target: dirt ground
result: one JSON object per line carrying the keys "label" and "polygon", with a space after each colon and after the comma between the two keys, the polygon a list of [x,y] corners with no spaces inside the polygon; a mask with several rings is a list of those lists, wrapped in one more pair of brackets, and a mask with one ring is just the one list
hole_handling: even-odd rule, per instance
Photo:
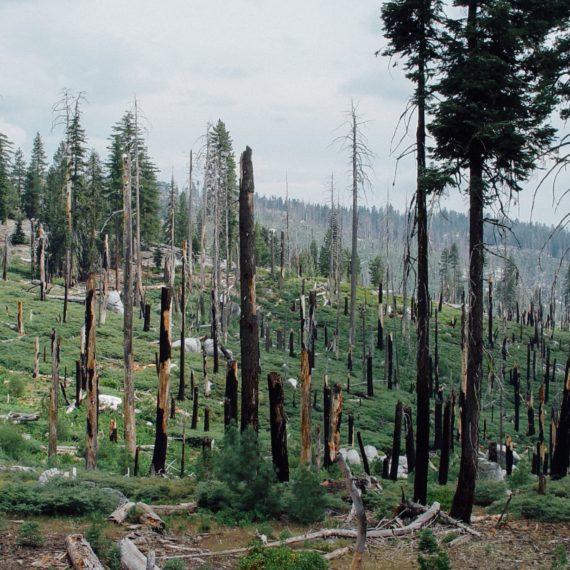
{"label": "dirt ground", "polygon": [[[498,530],[494,518],[476,522],[473,527],[482,533],[483,539],[474,538],[464,539],[459,544],[451,545],[442,544],[441,539],[450,532],[456,533],[455,529],[438,525],[432,529],[450,558],[453,569],[485,568],[490,570],[540,568],[551,570],[556,546],[561,543],[570,551],[570,526],[562,524],[541,524],[531,521],[510,521]],[[250,529],[219,528],[211,532],[199,533],[179,525],[161,536],[144,529],[116,529],[112,537],[117,540],[128,534],[144,553],[151,547],[156,551],[158,566],[165,561],[165,557],[199,556],[195,559],[183,558],[188,569],[204,568],[227,569],[235,567],[237,558],[200,556],[200,551],[214,551],[245,546],[252,538],[254,531]],[[72,519],[59,518],[41,521],[42,533],[45,539],[44,545],[38,548],[21,547],[16,544],[17,533],[22,521],[10,521],[0,532],[0,570],[11,570],[19,568],[70,569],[65,550],[65,538],[67,534],[81,531],[81,525]],[[417,558],[418,554],[417,539],[413,537],[368,542],[365,569],[401,570],[418,568]],[[350,562],[350,554],[334,561],[330,567],[337,570],[346,569]],[[314,545],[319,548],[333,550],[344,543],[328,543]]]}

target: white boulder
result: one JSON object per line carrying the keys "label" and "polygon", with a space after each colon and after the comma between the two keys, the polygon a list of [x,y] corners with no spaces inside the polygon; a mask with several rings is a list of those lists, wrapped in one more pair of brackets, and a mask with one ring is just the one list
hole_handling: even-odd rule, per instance
{"label": "white boulder", "polygon": [[45,485],[47,483],[52,479],[58,477],[76,479],[77,473],[75,466],[70,473],[70,471],[62,471],[57,468],[52,468],[45,471],[40,474],[38,481],[41,485]]}
{"label": "white boulder", "polygon": [[124,314],[124,306],[120,296],[119,292],[115,290],[111,290],[108,294],[107,303],[107,309],[120,314]]}
{"label": "white boulder", "polygon": [[[201,343],[199,338],[184,338],[184,344],[185,352],[190,353],[201,353]],[[176,340],[172,345],[173,348],[180,348],[181,344],[181,340]]]}
{"label": "white boulder", "polygon": [[122,403],[122,399],[116,396],[100,394],[99,397],[99,410],[110,409],[116,412],[118,408]]}

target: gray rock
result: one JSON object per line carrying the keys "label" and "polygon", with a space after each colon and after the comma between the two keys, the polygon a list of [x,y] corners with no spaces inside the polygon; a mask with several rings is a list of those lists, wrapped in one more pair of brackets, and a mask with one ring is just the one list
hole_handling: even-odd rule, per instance
{"label": "gray rock", "polygon": [[[184,341],[185,353],[201,353],[201,343],[199,338],[185,338]],[[180,348],[181,344],[181,340],[176,340],[178,341],[173,342],[172,347],[175,348]]]}
{"label": "gray rock", "polygon": [[107,305],[107,309],[120,314],[124,314],[124,306],[120,296],[119,292],[115,290],[111,290],[108,294]]}
{"label": "gray rock", "polygon": [[503,470],[498,463],[492,462],[485,459],[480,458],[478,462],[478,472],[477,476],[479,480],[496,481],[502,481],[505,479],[506,471]]}
{"label": "gray rock", "polygon": [[59,478],[76,479],[77,473],[75,468],[71,471],[62,471],[57,468],[51,468],[41,473],[39,477],[38,482],[42,485],[44,485],[54,478]]}

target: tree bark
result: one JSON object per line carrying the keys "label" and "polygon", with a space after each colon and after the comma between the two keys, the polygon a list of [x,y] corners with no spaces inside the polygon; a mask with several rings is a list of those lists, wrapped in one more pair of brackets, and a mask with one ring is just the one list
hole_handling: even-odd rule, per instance
{"label": "tree bark", "polygon": [[51,339],[52,371],[52,376],[50,388],[49,431],[48,459],[57,455],[57,431],[58,409],[59,379],[60,353],[60,342],[56,334],[55,330],[52,330]]}
{"label": "tree bark", "polygon": [[177,399],[180,401],[185,401],[185,344],[186,324],[186,282],[187,278],[186,271],[186,240],[184,240],[182,246],[182,270],[181,293],[181,301],[180,305],[181,313],[181,327],[180,338],[181,344],[180,348],[179,375],[179,383]]}
{"label": "tree bark", "polygon": [[39,337],[35,337],[34,346],[34,368],[32,376],[34,379],[39,377],[39,360],[40,354],[39,341]]}
{"label": "tree bark", "polygon": [[337,383],[332,390],[330,421],[329,434],[329,439],[326,451],[329,455],[331,462],[333,462],[339,451],[340,447],[340,430],[342,411],[343,406],[342,389],[341,385]]}
{"label": "tree bark", "polygon": [[453,415],[452,411],[453,401],[449,397],[445,404],[444,411],[443,426],[443,430],[441,442],[440,463],[438,481],[440,485],[446,485],[448,480],[449,465],[450,459],[450,453],[452,446],[452,439]]}
{"label": "tree bark", "polygon": [[227,364],[227,370],[225,392],[225,397],[229,403],[229,413],[225,427],[228,427],[229,423],[232,422],[237,426],[238,418],[238,391],[237,368],[237,361],[233,360]]}
{"label": "tree bark", "polygon": [[556,431],[555,444],[550,470],[551,479],[560,479],[566,476],[568,472],[570,452],[570,359],[566,362],[565,381],[558,423]]}
{"label": "tree bark", "polygon": [[40,282],[40,300],[45,302],[46,298],[46,284],[45,261],[45,234],[43,229],[43,225],[40,223],[38,226],[37,234],[38,246],[38,259]]}
{"label": "tree bark", "polygon": [[[466,381],[462,388],[463,397],[461,412],[461,440],[462,450],[458,482],[452,505],[450,515],[467,523],[470,521],[474,498],[475,484],[477,473],[479,416],[480,416],[480,397],[483,355],[483,268],[484,246],[483,217],[484,196],[483,179],[483,164],[482,151],[474,146],[470,152],[469,165],[470,171],[469,194],[470,200],[469,221],[470,227],[469,260],[469,274],[470,302],[468,319],[467,350],[467,368]],[[468,20],[474,24],[476,17],[477,1],[470,0]]]}
{"label": "tree bark", "polygon": [[104,570],[104,567],[94,552],[89,543],[82,534],[71,534],[66,537],[66,550],[74,570]]}
{"label": "tree bark", "polygon": [[99,315],[99,323],[101,327],[106,324],[107,305],[109,290],[109,270],[110,272],[109,258],[108,235],[105,233],[104,241],[102,265],[102,297]]}
{"label": "tree bark", "polygon": [[154,449],[151,467],[151,474],[165,474],[165,469],[167,446],[168,412],[169,399],[170,379],[171,341],[171,315],[172,289],[163,286],[161,294],[160,348],[159,365],[159,386],[157,400],[156,427]]}
{"label": "tree bark", "polygon": [[289,481],[288,448],[287,447],[287,424],[284,409],[284,395],[282,377],[278,374],[273,372],[268,375],[271,439],[272,455],[273,462],[279,481],[284,482]]}
{"label": "tree bark", "polygon": [[300,388],[301,410],[301,452],[300,461],[302,464],[309,465],[311,461],[311,373],[309,363],[309,353],[304,347],[301,352],[301,369]]}
{"label": "tree bark", "polygon": [[123,292],[124,307],[123,334],[124,378],[124,396],[123,400],[124,414],[124,433],[126,449],[133,459],[136,451],[136,426],[134,392],[133,332],[133,291],[132,268],[132,222],[131,209],[132,205],[131,186],[131,163],[130,158],[126,153],[123,157],[123,255],[124,259]]}
{"label": "tree bark", "polygon": [[86,341],[85,352],[86,376],[86,386],[88,403],[86,437],[86,469],[91,470],[95,469],[97,465],[98,437],[98,411],[99,385],[96,364],[95,300],[96,292],[95,276],[92,272],[88,277],[86,288],[85,315],[85,337]]}
{"label": "tree bark", "polygon": [[395,411],[395,417],[392,452],[390,467],[390,479],[396,482],[397,478],[401,442],[401,433],[403,409],[403,405],[401,401],[398,400]]}
{"label": "tree bark", "polygon": [[254,212],[254,182],[251,149],[247,146],[241,157],[240,166],[241,172],[239,202],[240,267],[241,310],[240,329],[240,336],[242,371],[242,394],[241,427],[242,432],[249,426],[258,432],[259,368],[259,333],[256,310],[256,293],[255,278],[256,266]]}

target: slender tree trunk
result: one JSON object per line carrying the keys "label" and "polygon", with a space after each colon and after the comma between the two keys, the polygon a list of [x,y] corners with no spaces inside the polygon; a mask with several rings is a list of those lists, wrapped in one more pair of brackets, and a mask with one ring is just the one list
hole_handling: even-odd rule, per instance
{"label": "slender tree trunk", "polygon": [[401,401],[398,400],[395,411],[395,418],[392,449],[390,467],[390,479],[396,482],[397,478],[400,451],[401,445],[401,433],[403,410],[403,405]]}
{"label": "slender tree trunk", "polygon": [[159,363],[159,384],[157,400],[157,405],[155,439],[153,456],[151,466],[151,473],[159,475],[165,473],[167,445],[168,413],[170,384],[171,338],[171,314],[172,292],[170,288],[163,287],[161,294],[160,348]]}
{"label": "slender tree trunk", "polygon": [[132,202],[131,189],[131,164],[129,155],[123,155],[123,255],[124,259],[123,292],[124,308],[123,331],[124,375],[124,395],[123,399],[124,415],[124,426],[125,442],[128,453],[133,459],[136,451],[136,428],[134,386],[133,337],[133,291],[132,268],[132,223],[131,206]]}
{"label": "slender tree trunk", "polygon": [[225,397],[228,401],[228,415],[226,427],[232,422],[237,426],[238,418],[238,391],[237,368],[237,361],[233,360],[227,364],[226,384],[225,391]]}
{"label": "slender tree trunk", "polygon": [[38,242],[38,262],[39,266],[40,286],[40,300],[45,302],[46,298],[46,284],[45,261],[45,234],[43,229],[43,225],[40,223],[38,226],[37,234]]}
{"label": "slender tree trunk", "polygon": [[189,188],[188,193],[188,209],[187,214],[188,218],[187,235],[187,248],[188,246],[187,255],[188,288],[191,293],[192,289],[193,265],[193,222],[192,218],[193,212],[192,208],[193,190],[193,182],[192,178],[193,174],[193,157],[192,150],[190,150],[189,161],[189,171],[188,184]]}
{"label": "slender tree trunk", "polygon": [[568,472],[570,452],[570,359],[567,360],[566,366],[564,387],[558,423],[555,438],[555,445],[550,469],[551,479],[560,479],[566,476]]}
{"label": "slender tree trunk", "polygon": [[309,354],[306,349],[302,349],[301,354],[301,369],[300,388],[301,410],[301,452],[300,461],[302,464],[309,465],[311,461],[311,372],[309,362]]}
{"label": "slender tree trunk", "polygon": [[[417,303],[417,342],[416,365],[417,424],[416,435],[416,472],[414,480],[414,500],[422,504],[426,504],[429,455],[429,383],[429,309],[428,226],[425,184],[423,180],[426,166],[426,154],[425,141],[426,135],[425,116],[426,94],[426,74],[425,69],[427,41],[423,34],[420,41],[420,52],[418,60],[418,120],[416,133],[417,171],[416,194],[417,242],[417,283],[416,287]],[[421,29],[427,25],[426,2],[421,2]]]}
{"label": "slender tree trunk", "polygon": [[182,271],[181,294],[181,301],[180,305],[181,315],[181,327],[180,338],[181,342],[180,351],[180,360],[179,364],[180,368],[179,373],[179,386],[177,398],[180,402],[185,400],[185,351],[186,317],[186,282],[187,278],[186,273],[186,240],[184,240],[182,247]]}
{"label": "slender tree trunk", "polygon": [[239,209],[241,318],[240,323],[240,335],[242,370],[242,394],[241,427],[242,432],[249,426],[258,431],[259,374],[260,370],[259,359],[259,332],[256,309],[256,295],[255,278],[256,266],[255,243],[254,208],[253,198],[254,194],[254,183],[251,148],[247,147],[241,157],[240,166],[241,175],[240,180]]}
{"label": "slender tree trunk", "polygon": [[349,333],[350,345],[354,346],[356,338],[355,336],[356,318],[356,299],[357,277],[357,247],[358,225],[358,158],[357,135],[357,126],[356,113],[354,105],[351,112],[351,146],[352,174],[352,226],[351,249],[351,262],[350,266],[351,270],[350,295],[350,328]]}
{"label": "slender tree trunk", "polygon": [[25,332],[24,333],[23,311],[23,302],[19,300],[17,302],[17,325],[18,335],[20,336],[24,336]]}
{"label": "slender tree trunk", "polygon": [[39,360],[40,354],[39,341],[39,337],[35,337],[34,346],[34,368],[32,378],[35,378],[34,379],[39,377]]}
{"label": "slender tree trunk", "polygon": [[340,449],[340,431],[342,411],[343,406],[342,389],[341,385],[337,383],[332,389],[330,420],[329,435],[329,439],[325,452],[329,454],[329,458],[332,464]]}
{"label": "slender tree trunk", "polygon": [[98,441],[98,415],[99,385],[96,364],[95,300],[96,292],[95,274],[91,273],[88,278],[86,289],[85,314],[85,334],[86,340],[85,353],[88,407],[87,413],[86,462],[86,469],[91,470],[96,469],[97,463]]}
{"label": "slender tree trunk", "polygon": [[448,398],[445,404],[444,411],[443,426],[443,430],[441,442],[441,447],[439,473],[438,481],[440,485],[446,485],[448,480],[449,465],[450,459],[450,452],[452,448],[453,436],[453,400]]}
{"label": "slender tree trunk", "polygon": [[[470,175],[469,191],[470,201],[469,287],[470,301],[468,320],[467,349],[467,370],[466,381],[462,388],[463,398],[461,412],[461,440],[462,450],[458,483],[451,510],[451,516],[468,523],[471,517],[477,472],[478,450],[478,436],[480,409],[480,398],[483,352],[483,244],[484,240],[483,223],[484,190],[483,185],[483,163],[482,152],[476,148],[472,148],[469,161]],[[474,23],[476,16],[477,0],[470,0],[468,21]]]}
{"label": "slender tree trunk", "polygon": [[284,394],[282,377],[278,374],[273,372],[268,375],[271,439],[272,457],[279,481],[284,482],[289,481],[288,448],[287,450],[287,424],[284,409]]}
{"label": "slender tree trunk", "polygon": [[330,419],[332,396],[332,390],[328,383],[328,377],[325,375],[325,383],[323,391],[323,420],[325,449],[324,460],[324,467],[327,468],[332,464],[332,460],[330,454],[328,453],[330,437]]}
{"label": "slender tree trunk", "polygon": [[105,233],[104,242],[102,268],[102,297],[99,316],[99,323],[102,327],[106,322],[107,307],[109,291],[109,273],[110,269],[109,260],[109,256],[108,235]]}
{"label": "slender tree trunk", "polygon": [[51,339],[52,371],[52,376],[50,388],[49,428],[48,459],[57,455],[57,431],[58,409],[59,379],[60,341],[57,337],[55,330],[52,330]]}

